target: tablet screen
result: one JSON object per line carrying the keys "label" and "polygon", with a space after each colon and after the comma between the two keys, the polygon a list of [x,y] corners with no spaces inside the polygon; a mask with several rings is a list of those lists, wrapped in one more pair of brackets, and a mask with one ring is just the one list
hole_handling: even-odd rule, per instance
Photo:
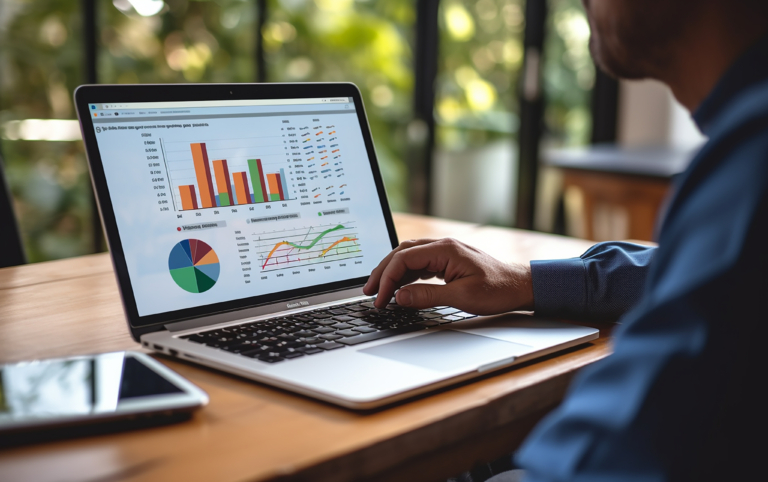
{"label": "tablet screen", "polygon": [[87,357],[29,362],[0,366],[0,429],[26,421],[57,419],[118,413],[126,403],[184,393],[181,388],[133,356],[119,352]]}

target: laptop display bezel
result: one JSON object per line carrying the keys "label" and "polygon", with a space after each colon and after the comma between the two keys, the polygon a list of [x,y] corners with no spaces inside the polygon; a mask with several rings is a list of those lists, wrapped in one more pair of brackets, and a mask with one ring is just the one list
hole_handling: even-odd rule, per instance
{"label": "laptop display bezel", "polygon": [[178,84],[124,85],[85,85],[78,88],[74,95],[92,181],[130,331],[135,340],[142,334],[160,330],[167,324],[284,302],[321,294],[361,287],[367,280],[367,276],[291,290],[156,314],[140,316],[129,274],[106,178],[89,109],[89,104],[210,101],[227,100],[292,99],[331,97],[352,97],[392,248],[399,245],[360,92],[353,83],[320,83],[276,84]]}

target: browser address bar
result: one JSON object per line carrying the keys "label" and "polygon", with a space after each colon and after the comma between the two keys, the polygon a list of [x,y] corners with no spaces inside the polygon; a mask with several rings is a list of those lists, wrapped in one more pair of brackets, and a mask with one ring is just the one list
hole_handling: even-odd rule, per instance
{"label": "browser address bar", "polygon": [[103,110],[134,109],[150,109],[155,108],[159,109],[170,108],[220,107],[243,106],[286,105],[324,104],[339,103],[352,103],[351,98],[347,97],[342,97],[338,98],[318,98],[296,99],[263,99],[241,100],[199,101],[161,102],[118,103],[102,104],[94,104]]}

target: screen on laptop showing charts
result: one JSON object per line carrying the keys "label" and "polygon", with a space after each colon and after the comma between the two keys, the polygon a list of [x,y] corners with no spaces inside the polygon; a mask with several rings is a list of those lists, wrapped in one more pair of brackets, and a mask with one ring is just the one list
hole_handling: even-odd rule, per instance
{"label": "screen on laptop showing charts", "polygon": [[392,248],[355,107],[351,97],[306,99],[103,104],[88,104],[139,315],[144,316],[346,280],[366,276]]}

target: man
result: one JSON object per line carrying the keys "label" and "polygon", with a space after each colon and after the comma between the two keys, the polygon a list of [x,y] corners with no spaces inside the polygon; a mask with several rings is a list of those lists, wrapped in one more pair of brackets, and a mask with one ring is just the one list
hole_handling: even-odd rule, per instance
{"label": "man", "polygon": [[[760,0],[584,0],[592,31],[591,48],[596,62],[607,71],[622,78],[655,78],[667,84],[680,102],[693,112],[696,123],[710,139],[677,182],[658,234],[659,249],[619,243],[599,244],[577,259],[531,262],[530,266],[504,264],[477,250],[453,240],[405,241],[374,270],[364,291],[378,294],[382,305],[396,292],[398,304],[419,308],[445,304],[482,315],[531,308],[539,315],[569,318],[621,320],[614,334],[614,355],[581,371],[564,402],[537,427],[518,453],[516,462],[526,470],[526,481],[766,480],[764,424],[768,408],[762,386],[768,381],[765,344],[768,321],[768,2]],[[407,284],[417,279],[436,275],[445,276],[445,286]]]}

